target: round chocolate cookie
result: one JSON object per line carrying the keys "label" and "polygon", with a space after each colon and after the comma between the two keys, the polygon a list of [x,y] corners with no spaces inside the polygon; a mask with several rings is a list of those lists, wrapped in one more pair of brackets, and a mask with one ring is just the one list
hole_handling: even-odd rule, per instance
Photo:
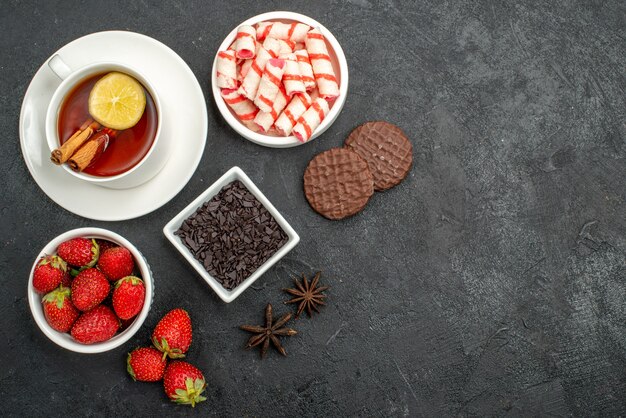
{"label": "round chocolate cookie", "polygon": [[332,148],[317,155],[309,163],[304,174],[304,190],[306,198],[313,209],[326,218],[335,220],[344,218],[355,214],[363,209],[374,191],[374,180],[366,162],[355,152],[346,148]]}
{"label": "round chocolate cookie", "polygon": [[410,170],[413,158],[412,151],[412,144],[400,128],[390,123],[382,121],[372,121],[359,126],[353,130],[345,141],[345,145],[359,154],[368,164],[374,179],[374,187],[376,191],[386,190],[397,185],[406,177]]}

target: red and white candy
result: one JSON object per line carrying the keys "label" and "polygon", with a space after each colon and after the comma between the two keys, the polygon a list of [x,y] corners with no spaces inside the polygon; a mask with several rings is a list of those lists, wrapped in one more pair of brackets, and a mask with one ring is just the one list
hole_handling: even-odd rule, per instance
{"label": "red and white candy", "polygon": [[328,52],[324,38],[319,29],[313,29],[306,34],[305,44],[312,66],[319,92],[321,97],[330,100],[332,100],[339,96],[339,90],[338,85]]}
{"label": "red and white candy", "polygon": [[243,25],[238,28],[238,31],[236,36],[236,40],[235,49],[237,58],[244,59],[250,59],[254,58],[256,51],[256,31],[253,26],[247,25]]}
{"label": "red and white candy", "polygon": [[258,108],[249,100],[234,89],[221,89],[221,95],[224,100],[241,121],[250,121],[254,119],[258,112]]}
{"label": "red and white candy", "polygon": [[329,109],[329,105],[327,101],[321,97],[314,100],[310,107],[303,113],[298,120],[292,131],[293,133],[300,142],[305,142],[309,140],[314,132],[324,119],[328,113]]}
{"label": "red and white candy", "polygon": [[297,121],[302,115],[311,105],[312,101],[310,96],[306,93],[295,94],[287,106],[276,120],[274,125],[280,135],[285,136],[289,136],[291,133],[293,128],[297,123]]}
{"label": "red and white candy", "polygon": [[306,91],[310,91],[316,88],[317,84],[315,80],[312,66],[309,57],[308,53],[305,48],[302,50],[298,50],[294,52],[298,63],[302,80],[305,86]]}
{"label": "red and white candy", "polygon": [[234,89],[238,87],[237,74],[237,61],[235,57],[235,51],[231,50],[218,52],[217,65],[217,83],[218,87],[223,88]]}
{"label": "red and white candy", "polygon": [[285,61],[281,59],[270,59],[266,65],[258,89],[257,94],[255,98],[254,103],[262,112],[270,112],[274,104],[274,100],[278,94],[282,84],[282,79],[285,68]]}
{"label": "red and white candy", "polygon": [[277,57],[280,45],[276,39],[268,38],[258,50],[255,58],[242,82],[239,92],[250,100],[254,100],[256,96],[266,63],[272,58]]}
{"label": "red and white candy", "polygon": [[287,95],[291,96],[294,94],[307,92],[300,73],[300,68],[295,54],[291,54],[285,56],[285,69],[283,77],[283,82]]}
{"label": "red and white candy", "polygon": [[264,112],[260,111],[255,117],[254,122],[260,131],[266,133],[271,127],[275,122],[279,115],[283,110],[287,104],[289,98],[285,92],[284,88],[281,86],[279,92],[274,100],[273,108],[268,112]]}
{"label": "red and white candy", "polygon": [[256,27],[245,25],[238,28],[236,38],[227,51],[219,51],[217,65],[217,85],[222,88],[221,95],[238,119],[249,129],[271,135],[276,134],[284,136],[294,135],[301,142],[308,141],[327,115],[332,102],[339,94],[339,88],[325,40],[319,29],[312,29],[303,23],[261,22]]}
{"label": "red and white candy", "polygon": [[309,26],[298,22],[294,22],[290,24],[279,22],[260,22],[257,26],[257,39],[261,41],[268,37],[284,40],[289,40],[295,42],[304,42],[306,35],[310,28]]}

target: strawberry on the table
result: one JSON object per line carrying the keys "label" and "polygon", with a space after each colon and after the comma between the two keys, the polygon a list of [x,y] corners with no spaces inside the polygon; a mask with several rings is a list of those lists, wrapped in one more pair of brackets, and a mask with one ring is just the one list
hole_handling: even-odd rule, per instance
{"label": "strawberry on the table", "polygon": [[192,341],[192,333],[191,320],[188,313],[183,309],[177,308],[166,314],[159,322],[155,328],[152,335],[152,341],[155,347],[160,351],[164,353],[163,357],[169,356],[171,358],[180,358],[185,357],[185,353],[187,352]]}
{"label": "strawberry on the table", "polygon": [[160,381],[163,377],[167,362],[162,357],[162,353],[154,348],[150,347],[140,347],[129,353],[127,359],[127,370],[130,375],[135,381],[152,382]]}
{"label": "strawberry on the table", "polygon": [[164,389],[166,394],[172,401],[180,404],[189,405],[193,407],[198,403],[207,400],[202,394],[206,387],[206,381],[201,371],[194,366],[184,361],[173,361],[167,367],[163,378],[164,382]]}

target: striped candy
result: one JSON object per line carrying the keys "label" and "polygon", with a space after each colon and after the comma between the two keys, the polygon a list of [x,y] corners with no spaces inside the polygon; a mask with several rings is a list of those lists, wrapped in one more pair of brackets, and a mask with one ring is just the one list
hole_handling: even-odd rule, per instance
{"label": "striped candy", "polygon": [[236,40],[235,49],[237,58],[244,59],[250,59],[254,58],[256,50],[256,31],[253,26],[247,25],[243,25],[238,28],[238,31],[236,36]]}
{"label": "striped candy", "polygon": [[268,61],[265,67],[257,92],[254,103],[262,112],[270,112],[272,109],[274,104],[274,100],[278,94],[280,89],[285,68],[285,61],[281,59],[277,59],[273,58]]}
{"label": "striped candy", "polygon": [[252,121],[259,111],[253,103],[234,89],[221,89],[221,95],[224,100],[233,111],[239,120],[244,121]]}
{"label": "striped candy", "polygon": [[302,23],[295,22],[290,24],[279,22],[260,22],[257,26],[257,39],[261,41],[268,37],[271,37],[276,39],[289,40],[295,42],[304,42],[305,37],[310,28],[309,26]]}
{"label": "striped candy", "polygon": [[237,64],[235,56],[235,51],[231,50],[218,52],[217,65],[217,86],[221,88],[235,89],[238,85],[237,78]]}
{"label": "striped candy", "polygon": [[297,121],[302,115],[311,105],[311,97],[306,92],[304,93],[294,95],[290,102],[277,119],[274,124],[279,134],[283,136],[289,136],[291,133],[293,128],[297,123]]}
{"label": "striped candy", "polygon": [[250,100],[254,100],[257,94],[262,75],[267,62],[268,60],[277,56],[280,46],[276,39],[268,38],[258,50],[255,58],[242,82],[239,92]]}
{"label": "striped candy", "polygon": [[313,29],[306,34],[305,43],[315,78],[319,91],[321,97],[330,100],[332,100],[339,96],[339,89],[338,85],[328,52],[324,38],[319,29]]}
{"label": "striped candy", "polygon": [[298,62],[301,76],[303,82],[305,86],[306,91],[310,91],[315,88],[317,84],[314,77],[313,71],[307,50],[298,50],[294,52],[294,53]]}
{"label": "striped candy", "polygon": [[300,142],[306,142],[311,138],[312,134],[322,122],[329,110],[329,104],[324,98],[318,98],[313,101],[310,107],[306,110],[298,120],[292,131],[293,133]]}
{"label": "striped candy", "polygon": [[285,107],[289,99],[283,87],[281,87],[274,101],[273,107],[270,112],[260,112],[255,116],[254,122],[260,131],[265,133],[269,130]]}
{"label": "striped candy", "polygon": [[301,76],[300,72],[300,68],[295,54],[291,54],[285,56],[285,69],[283,77],[283,82],[287,95],[290,96],[297,93],[304,93],[306,89]]}

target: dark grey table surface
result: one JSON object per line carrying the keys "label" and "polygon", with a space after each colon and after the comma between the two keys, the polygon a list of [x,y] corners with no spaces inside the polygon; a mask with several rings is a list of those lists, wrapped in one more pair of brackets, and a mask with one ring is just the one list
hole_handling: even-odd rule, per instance
{"label": "dark grey table surface", "polygon": [[[203,370],[208,380],[207,400],[193,414],[245,416],[445,416],[506,415],[613,416],[626,414],[626,78],[626,11],[625,2],[463,2],[370,0],[267,2],[147,1],[2,2],[0,48],[2,218],[0,263],[4,298],[0,306],[0,388],[3,415],[101,416],[179,416],[193,411],[168,403],[159,384],[134,383],[125,372],[125,352],[145,342],[160,316],[177,305],[190,310],[196,335],[188,359]],[[170,203],[139,219],[110,223],[83,219],[57,206],[36,186],[22,158],[18,133],[19,107],[32,76],[53,52],[71,40],[93,31],[125,29],[149,35],[171,47],[188,63],[201,84],[208,106],[209,135],[199,168],[184,189]],[[253,14],[280,9],[294,10],[317,19],[332,31],[346,51],[350,72],[349,94],[341,116],[322,137],[305,146],[286,150],[265,149],[244,140],[226,125],[209,94],[209,71],[217,46],[232,28]],[[143,328],[126,345],[102,355],[77,355],[55,346],[35,327],[25,295],[28,272],[36,254],[55,235],[80,226],[104,226],[125,236],[143,251],[154,271],[156,290],[153,306]],[[233,303],[223,304],[162,236],[163,225],[234,164],[243,168],[302,236],[300,245]],[[362,214],[340,222],[330,222],[311,211],[302,193],[302,175],[308,161],[317,153],[340,144],[353,127],[372,118],[398,123],[409,135],[414,145],[414,167],[404,184],[375,196]],[[300,334],[285,343],[287,359],[274,352],[264,361],[242,348],[248,336],[236,326],[260,321],[267,301],[284,311],[282,288],[290,283],[289,274],[320,270],[330,287],[329,304],[318,317],[294,322]]]}

